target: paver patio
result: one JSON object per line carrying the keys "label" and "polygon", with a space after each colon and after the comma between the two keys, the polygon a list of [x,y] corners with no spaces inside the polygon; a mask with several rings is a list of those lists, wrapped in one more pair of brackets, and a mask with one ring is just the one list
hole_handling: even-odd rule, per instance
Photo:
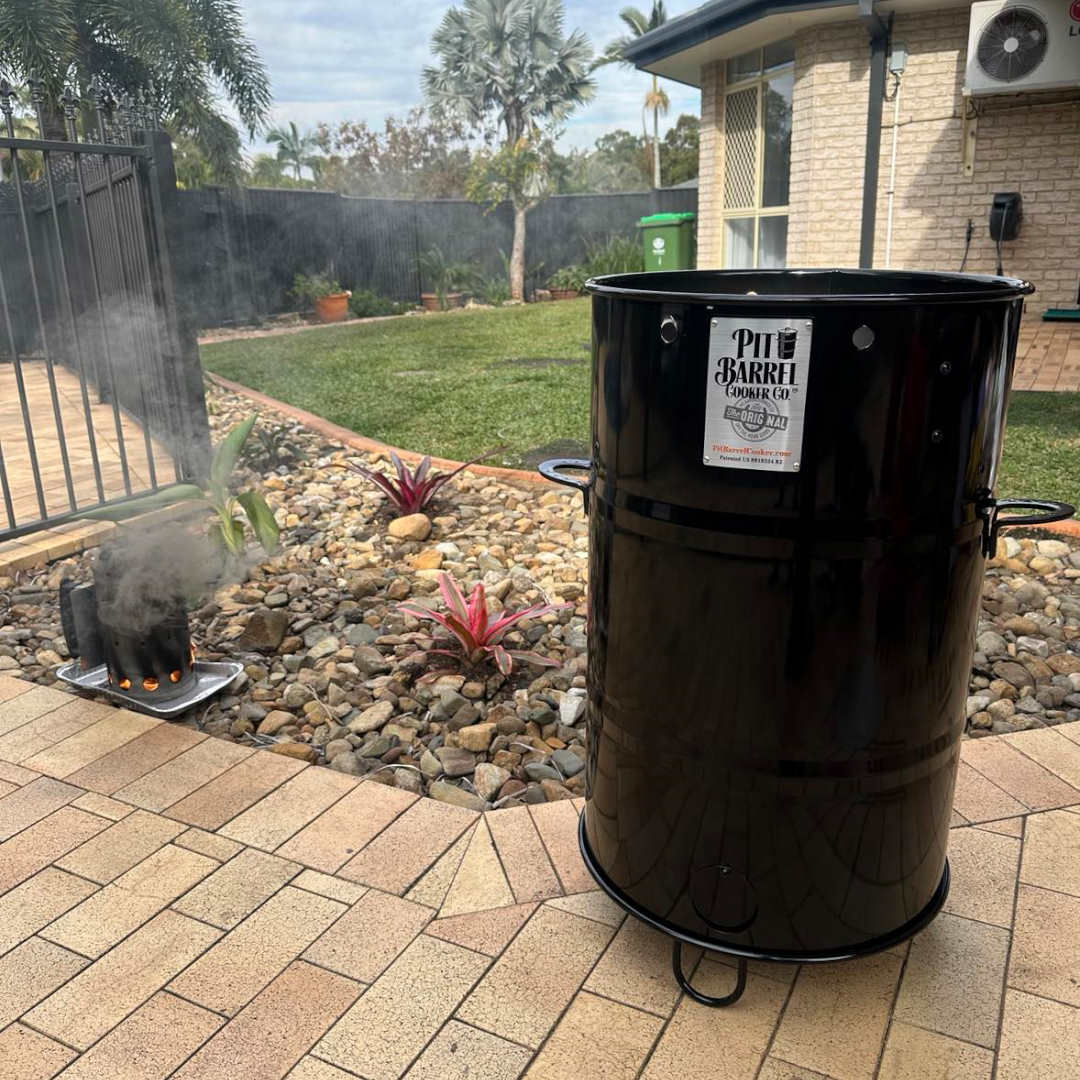
{"label": "paver patio", "polygon": [[[319,1080],[517,1080],[668,1080],[869,1080],[1063,1080],[1080,1077],[1080,723],[964,742],[950,848],[954,884],[944,912],[913,942],[856,962],[811,967],[751,965],[746,997],[729,1010],[706,1010],[676,992],[666,940],[621,912],[593,888],[575,849],[580,800],[478,813],[211,739],[8,677],[0,677],[0,1077],[22,1080],[162,1080],[166,1077]],[[733,969],[713,953],[698,960],[695,981],[707,993],[727,990]]]}

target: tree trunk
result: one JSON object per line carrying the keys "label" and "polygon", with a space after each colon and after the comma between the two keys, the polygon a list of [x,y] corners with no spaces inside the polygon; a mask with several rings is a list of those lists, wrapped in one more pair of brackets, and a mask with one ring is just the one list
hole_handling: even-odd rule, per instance
{"label": "tree trunk", "polygon": [[512,298],[518,300],[524,300],[525,240],[527,207],[514,205],[514,218],[513,237],[510,262],[510,290]]}
{"label": "tree trunk", "polygon": [[[654,156],[654,171],[653,185],[656,189],[661,187],[661,175],[660,144],[658,130],[658,123],[659,109],[658,105],[654,105],[653,112],[654,130],[653,134]],[[658,97],[658,85],[657,76],[653,75],[653,86],[654,102]]]}

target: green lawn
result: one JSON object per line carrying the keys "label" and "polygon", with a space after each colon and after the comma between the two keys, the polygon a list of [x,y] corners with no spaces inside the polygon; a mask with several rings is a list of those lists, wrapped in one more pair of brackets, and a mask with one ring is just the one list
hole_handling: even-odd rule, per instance
{"label": "green lawn", "polygon": [[508,448],[491,463],[521,465],[529,450],[562,438],[588,444],[590,338],[587,299],[489,309],[465,310],[445,315],[405,317],[359,325],[202,346],[204,367],[375,439],[405,448],[463,461],[503,444]]}
{"label": "green lawn", "polygon": [[[206,368],[386,443],[461,461],[503,444],[508,448],[492,461],[509,465],[533,464],[540,458],[588,444],[589,348],[588,299],[487,310],[468,310],[437,317],[418,316],[267,338],[221,342],[201,348]],[[1000,496],[1062,499],[1080,506],[1080,394],[1020,392],[1012,396],[999,485]],[[529,452],[561,439],[569,443],[544,455]]]}

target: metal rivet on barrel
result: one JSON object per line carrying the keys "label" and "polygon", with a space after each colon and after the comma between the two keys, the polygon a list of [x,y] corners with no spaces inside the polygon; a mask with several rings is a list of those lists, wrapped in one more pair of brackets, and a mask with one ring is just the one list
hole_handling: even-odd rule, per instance
{"label": "metal rivet on barrel", "polygon": [[939,366],[939,374],[948,376],[952,370],[951,362],[947,361],[943,361]]}
{"label": "metal rivet on barrel", "polygon": [[663,343],[667,345],[671,345],[678,339],[681,329],[680,323],[676,316],[669,314],[663,317],[660,324],[660,337]]}
{"label": "metal rivet on barrel", "polygon": [[935,444],[939,444],[943,441],[944,437],[942,430],[938,429],[934,429],[931,433],[930,437],[932,442]]}
{"label": "metal rivet on barrel", "polygon": [[874,342],[875,336],[873,330],[864,324],[855,329],[852,335],[852,342],[856,349],[860,351],[864,351],[870,348]]}

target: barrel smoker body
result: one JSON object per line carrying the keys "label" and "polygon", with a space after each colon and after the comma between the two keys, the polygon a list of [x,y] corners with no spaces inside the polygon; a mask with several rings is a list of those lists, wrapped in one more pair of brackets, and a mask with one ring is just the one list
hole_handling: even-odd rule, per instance
{"label": "barrel smoker body", "polygon": [[1004,279],[852,271],[631,274],[593,282],[592,461],[585,491],[590,523],[587,801],[581,829],[583,855],[600,884],[625,908],[681,941],[750,958],[807,961],[842,959],[889,947],[932,919],[948,892],[946,846],[982,577],[999,522],[993,493],[1025,284]]}

